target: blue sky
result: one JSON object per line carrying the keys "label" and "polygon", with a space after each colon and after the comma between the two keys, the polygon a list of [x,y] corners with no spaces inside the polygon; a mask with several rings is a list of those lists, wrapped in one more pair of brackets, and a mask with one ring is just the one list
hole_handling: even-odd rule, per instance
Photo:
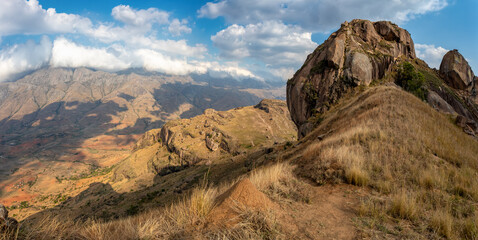
{"label": "blue sky", "polygon": [[47,66],[60,67],[89,67],[112,72],[129,68],[139,67],[168,74],[184,75],[192,73],[209,74],[213,76],[230,76],[238,79],[255,78],[270,81],[285,81],[301,66],[307,54],[311,52],[345,21],[357,18],[375,20],[391,20],[410,32],[416,45],[417,55],[433,67],[439,67],[442,56],[449,50],[458,49],[469,62],[476,74],[478,70],[478,21],[475,16],[478,11],[478,0],[396,0],[386,1],[362,0],[231,0],[200,1],[196,0],[178,1],[77,0],[0,0],[0,81],[13,79],[21,73]]}

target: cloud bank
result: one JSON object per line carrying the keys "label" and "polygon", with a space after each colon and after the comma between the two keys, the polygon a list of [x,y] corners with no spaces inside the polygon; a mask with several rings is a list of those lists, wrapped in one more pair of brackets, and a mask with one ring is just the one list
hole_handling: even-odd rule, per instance
{"label": "cloud bank", "polygon": [[18,74],[23,72],[37,69],[48,64],[48,60],[50,59],[52,47],[52,43],[48,37],[43,37],[38,44],[33,41],[28,41],[24,44],[20,44],[4,49],[0,53],[0,81],[11,80]]}
{"label": "cloud bank", "polygon": [[53,41],[44,35],[38,43],[31,40],[23,44],[17,44],[0,50],[0,81],[11,80],[21,73],[38,69],[45,66],[60,67],[88,67],[100,70],[115,71],[131,68],[144,68],[150,71],[158,71],[166,74],[179,75],[194,73],[201,73],[222,74],[239,79],[244,78],[254,78],[261,79],[260,77],[234,63],[211,61],[205,61],[208,50],[203,44],[190,45],[184,40],[161,39],[157,37],[156,27],[165,28],[173,38],[192,32],[187,20],[183,19],[172,18],[170,13],[156,8],[136,9],[126,5],[118,5],[112,9],[111,16],[117,22],[110,22],[93,24],[90,19],[75,14],[57,13],[54,8],[43,9],[37,0],[1,0],[0,5],[0,36],[23,34],[41,35],[45,34],[68,34],[88,39],[93,42],[97,42],[94,47],[69,39],[62,35],[57,36]]}
{"label": "cloud bank", "polygon": [[327,32],[339,26],[342,22],[357,18],[373,20],[390,20],[400,24],[414,18],[419,15],[435,11],[439,11],[448,5],[447,0],[399,0],[387,1],[365,0],[271,0],[264,1],[250,0],[221,0],[217,2],[209,2],[198,10],[199,17],[215,18],[220,17],[224,17],[227,22],[234,24],[254,24],[260,22],[272,20],[276,20],[300,26],[308,31],[317,32]]}

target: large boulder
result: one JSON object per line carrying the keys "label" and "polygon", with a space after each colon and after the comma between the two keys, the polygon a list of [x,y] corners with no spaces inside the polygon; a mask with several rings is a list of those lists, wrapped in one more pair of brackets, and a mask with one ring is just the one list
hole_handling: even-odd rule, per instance
{"label": "large boulder", "polygon": [[340,29],[333,34],[311,54],[307,58],[304,64],[287,83],[287,103],[292,119],[298,127],[299,138],[304,136],[313,129],[308,119],[315,114],[324,112],[349,89],[358,85],[368,85],[374,80],[383,78],[390,69],[397,59],[412,59],[416,58],[413,42],[410,35],[407,31],[388,21],[373,22],[366,20],[354,20],[342,24]]}
{"label": "large boulder", "polygon": [[474,86],[474,75],[472,70],[465,58],[455,49],[450,51],[445,54],[442,60],[440,67],[440,73],[447,84],[452,87],[456,89],[465,90],[471,91]]}

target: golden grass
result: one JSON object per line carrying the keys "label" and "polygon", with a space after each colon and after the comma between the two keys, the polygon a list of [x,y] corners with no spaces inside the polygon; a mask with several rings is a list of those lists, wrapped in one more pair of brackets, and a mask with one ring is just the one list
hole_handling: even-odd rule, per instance
{"label": "golden grass", "polygon": [[357,166],[353,166],[345,170],[345,177],[348,183],[351,184],[359,186],[366,186],[369,181],[369,177],[367,172],[362,169],[361,167]]}
{"label": "golden grass", "polygon": [[[414,96],[393,87],[378,86],[370,88],[347,99],[343,99],[328,112],[323,115],[324,119],[318,127],[300,142],[304,143],[302,155],[297,161],[299,166],[297,173],[320,184],[343,182],[360,186],[369,186],[378,191],[386,201],[389,207],[381,209],[389,216],[427,226],[432,220],[432,211],[446,209],[454,198],[462,199],[456,202],[458,208],[478,205],[478,141],[467,135],[450,121],[448,116],[439,113]],[[463,216],[451,218],[452,225],[455,226],[447,236],[459,236],[467,227],[459,222],[463,220]],[[426,228],[417,228],[418,235],[430,234],[421,230]],[[323,140],[317,141],[317,136],[324,134]],[[380,214],[366,215],[376,219]],[[388,221],[382,217],[380,221]],[[402,189],[407,189],[406,194]]]}
{"label": "golden grass", "polygon": [[391,204],[391,208],[390,206],[389,212],[392,216],[404,219],[414,220],[416,217],[418,211],[418,207],[415,200],[414,196],[413,196],[408,193],[403,192],[401,193],[396,195],[392,197]]}
{"label": "golden grass", "polygon": [[452,216],[447,212],[444,210],[438,210],[434,212],[433,213],[430,222],[430,228],[437,233],[449,239],[454,237],[453,234],[454,234],[452,229],[454,220]]}
{"label": "golden grass", "polygon": [[293,175],[291,169],[292,167],[287,163],[278,163],[271,166],[266,167],[254,170],[249,177],[250,181],[260,190],[265,191],[273,186],[277,186],[282,181],[293,178]]}
{"label": "golden grass", "polygon": [[[91,220],[81,223],[75,221],[67,216],[56,216],[48,215],[23,227],[19,239],[73,239],[96,240],[134,239],[252,239],[281,239],[282,235],[275,215],[271,212],[266,212],[244,208],[240,209],[239,223],[230,229],[211,229],[207,228],[209,214],[213,208],[217,197],[233,185],[238,180],[234,180],[219,187],[209,187],[201,186],[192,190],[190,195],[167,208],[154,210],[118,220],[109,221]],[[282,191],[294,191],[286,189],[295,185],[284,186],[284,183],[289,183],[294,179],[291,166],[285,163],[278,163],[273,165],[255,170],[248,176],[253,184],[257,186],[259,190],[269,194],[277,193],[278,189]]]}
{"label": "golden grass", "polygon": [[463,239],[471,240],[474,239],[478,239],[478,216],[473,217],[464,220],[462,226],[462,233],[461,235]]}

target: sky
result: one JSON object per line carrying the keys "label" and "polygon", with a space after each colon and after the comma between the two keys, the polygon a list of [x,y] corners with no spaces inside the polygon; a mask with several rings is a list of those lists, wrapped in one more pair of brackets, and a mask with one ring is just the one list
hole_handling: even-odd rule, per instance
{"label": "sky", "polygon": [[354,19],[389,20],[408,30],[412,35],[418,57],[424,60],[432,67],[439,68],[442,57],[448,50],[458,49],[478,75],[478,0],[391,0],[387,1],[363,0],[218,0],[211,1],[187,0],[166,1],[162,0],[21,0],[0,0],[0,81],[14,80],[24,73],[47,67],[85,67],[112,72],[133,68],[139,68],[171,75],[208,74],[213,77],[231,77],[238,79],[252,78],[267,81],[287,81],[303,63],[306,57],[345,21]]}

